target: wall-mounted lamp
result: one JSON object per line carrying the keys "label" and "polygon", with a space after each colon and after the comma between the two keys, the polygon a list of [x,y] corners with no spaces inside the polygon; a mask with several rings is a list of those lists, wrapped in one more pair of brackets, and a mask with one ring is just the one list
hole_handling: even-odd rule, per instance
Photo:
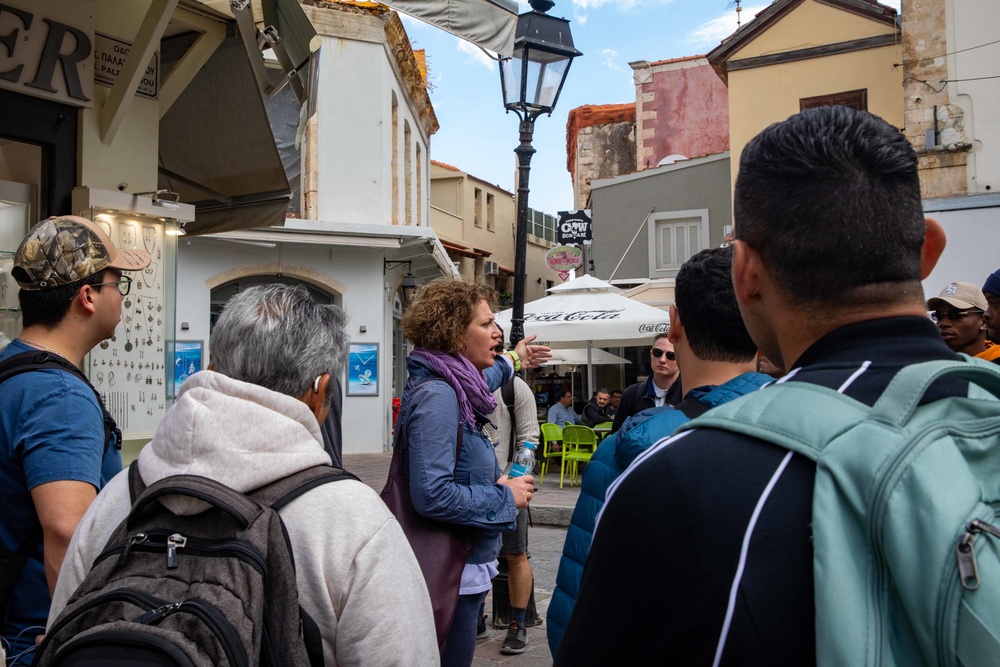
{"label": "wall-mounted lamp", "polygon": [[180,210],[180,199],[179,194],[168,189],[160,189],[155,191],[135,193],[132,196],[150,196],[154,205],[176,210]]}
{"label": "wall-mounted lamp", "polygon": [[176,228],[166,230],[165,234],[169,236],[187,236],[183,223],[179,223]]}
{"label": "wall-mounted lamp", "polygon": [[394,269],[406,264],[407,269],[407,274],[402,278],[401,286],[404,292],[404,295],[408,300],[417,286],[417,282],[411,271],[412,260],[402,260],[394,261],[383,259],[383,276],[387,272],[385,271]]}

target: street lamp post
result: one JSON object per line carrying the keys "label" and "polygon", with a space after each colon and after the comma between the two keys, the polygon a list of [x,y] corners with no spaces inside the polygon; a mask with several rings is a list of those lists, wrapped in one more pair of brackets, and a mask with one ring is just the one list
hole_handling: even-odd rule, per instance
{"label": "street lamp post", "polygon": [[574,47],[568,20],[551,16],[545,13],[555,5],[551,0],[528,0],[533,10],[519,15],[516,29],[513,56],[500,62],[500,74],[505,109],[519,116],[520,143],[515,150],[518,162],[517,210],[514,269],[513,309],[510,339],[512,345],[524,338],[524,312],[526,269],[527,221],[530,162],[535,150],[531,144],[535,119],[545,113],[551,115],[563,86],[572,60],[583,54]]}

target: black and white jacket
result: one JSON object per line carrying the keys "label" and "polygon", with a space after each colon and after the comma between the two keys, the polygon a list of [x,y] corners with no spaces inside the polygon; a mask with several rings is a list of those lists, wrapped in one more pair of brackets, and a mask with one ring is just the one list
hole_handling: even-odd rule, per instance
{"label": "black and white jacket", "polygon": [[[815,463],[762,440],[713,429],[696,429],[662,440],[638,459],[609,490],[584,571],[579,598],[555,659],[555,665],[649,664],[708,665],[807,665],[815,663],[813,564],[810,525]],[[933,323],[922,317],[897,317],[844,326],[811,345],[783,381],[807,382],[834,388],[869,405],[874,403],[899,368],[920,361],[958,358],[943,343]],[[964,391],[961,383],[942,381],[924,400]]]}

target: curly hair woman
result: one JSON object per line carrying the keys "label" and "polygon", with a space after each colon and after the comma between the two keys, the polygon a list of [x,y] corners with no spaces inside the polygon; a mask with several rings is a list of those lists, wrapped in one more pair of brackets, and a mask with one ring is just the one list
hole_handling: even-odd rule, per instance
{"label": "curly hair woman", "polygon": [[[404,470],[408,473],[412,504],[418,513],[430,519],[477,528],[476,539],[464,568],[454,576],[461,579],[458,605],[441,655],[444,666],[470,666],[474,653],[479,609],[495,573],[501,531],[515,528],[516,510],[526,506],[532,494],[533,476],[512,479],[501,474],[491,442],[482,429],[496,405],[492,392],[509,379],[519,363],[530,368],[542,364],[550,355],[547,347],[528,344],[534,337],[520,341],[511,353],[496,352],[502,335],[493,318],[494,291],[486,286],[443,278],[421,288],[402,320],[403,333],[416,346],[407,361],[408,376],[398,426],[408,442]],[[459,425],[462,432],[461,450],[456,459]]]}

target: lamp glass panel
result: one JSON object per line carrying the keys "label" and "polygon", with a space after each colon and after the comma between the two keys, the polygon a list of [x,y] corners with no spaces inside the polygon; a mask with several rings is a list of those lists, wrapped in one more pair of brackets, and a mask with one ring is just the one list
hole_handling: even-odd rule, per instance
{"label": "lamp glass panel", "polygon": [[[527,107],[548,109],[553,106],[569,64],[571,60],[570,56],[555,54],[537,49],[526,48],[522,45],[516,48],[512,58],[502,62],[505,105],[522,104]],[[525,85],[525,99],[521,100],[521,88],[523,78]],[[527,50],[527,71],[524,70],[524,54]]]}

